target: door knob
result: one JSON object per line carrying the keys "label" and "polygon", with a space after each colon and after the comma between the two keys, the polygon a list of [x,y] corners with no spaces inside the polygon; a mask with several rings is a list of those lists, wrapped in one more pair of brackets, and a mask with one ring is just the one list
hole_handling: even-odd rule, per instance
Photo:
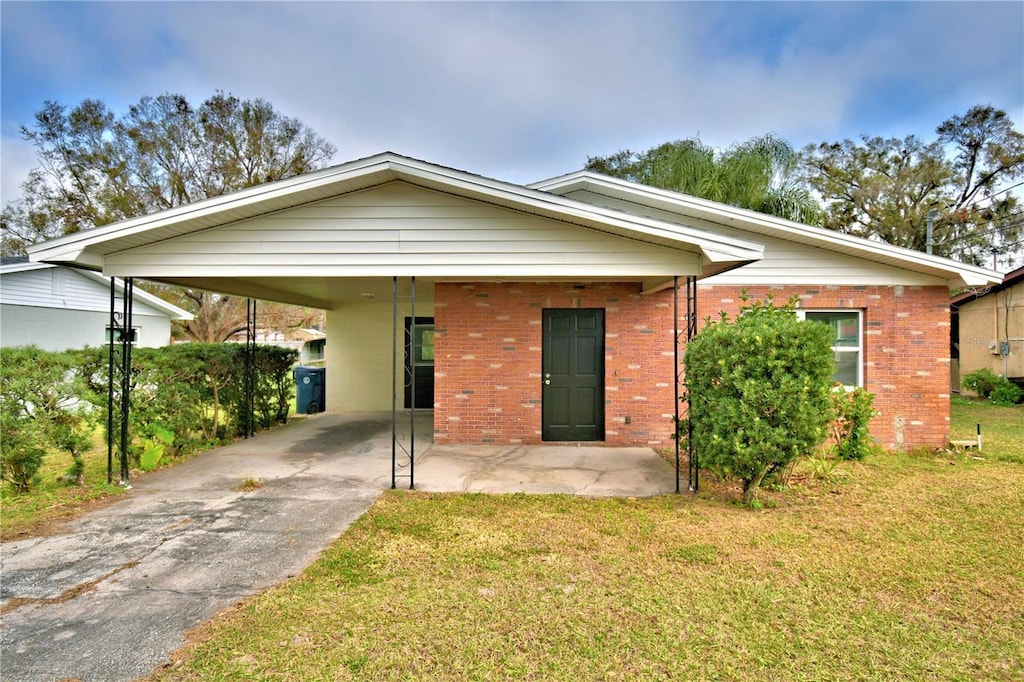
{"label": "door knob", "polygon": [[545,379],[544,382],[545,385],[550,385],[551,382],[550,379]]}

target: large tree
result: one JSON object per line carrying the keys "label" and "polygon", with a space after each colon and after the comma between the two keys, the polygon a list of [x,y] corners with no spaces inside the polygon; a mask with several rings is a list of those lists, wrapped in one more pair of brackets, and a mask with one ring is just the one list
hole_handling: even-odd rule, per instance
{"label": "large tree", "polygon": [[606,157],[588,157],[586,169],[632,181],[807,223],[817,223],[820,218],[820,206],[811,193],[800,183],[796,174],[798,157],[789,142],[771,134],[736,144],[723,151],[703,144],[699,139],[686,139],[662,144],[640,153],[624,150]]}
{"label": "large tree", "polygon": [[911,135],[902,139],[863,136],[859,141],[826,142],[806,147],[801,156],[803,177],[825,201],[824,225],[830,229],[922,251],[927,249],[927,227],[930,212],[934,231],[934,253],[976,264],[988,263],[993,254],[1005,254],[1020,246],[1022,231],[1018,198],[1011,192],[1015,180],[1024,174],[1024,136],[1016,130],[1006,113],[990,106],[974,106],[963,115],[953,116],[936,128],[936,138],[928,142]]}
{"label": "large tree", "polygon": [[[71,108],[49,100],[35,115],[34,125],[21,127],[22,136],[34,145],[38,163],[22,185],[23,197],[5,206],[0,217],[3,254],[21,253],[31,243],[53,238],[296,175],[322,167],[336,151],[332,145],[298,120],[285,116],[264,99],[244,100],[218,91],[196,107],[182,95],[170,94],[143,98],[119,116],[99,100],[87,99]],[[179,298],[198,318],[182,328],[187,337],[209,341],[245,321],[244,303],[199,292],[187,292]]]}
{"label": "large tree", "polygon": [[[182,308],[193,311],[203,311],[195,319],[176,322],[176,330],[183,337],[196,342],[216,343],[225,341],[247,328],[246,299],[235,296],[229,296],[187,288],[154,286],[154,293]],[[323,311],[317,309],[259,300],[256,307],[256,323],[259,328],[285,331],[302,328],[322,328],[324,323]]]}

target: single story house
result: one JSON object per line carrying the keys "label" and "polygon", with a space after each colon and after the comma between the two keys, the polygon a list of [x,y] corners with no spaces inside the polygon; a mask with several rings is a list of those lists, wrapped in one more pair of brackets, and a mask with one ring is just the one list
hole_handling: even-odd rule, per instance
{"label": "single story house", "polygon": [[[326,336],[322,331],[312,328],[295,328],[282,331],[277,329],[258,326],[255,331],[255,343],[259,345],[270,345],[294,349],[298,354],[298,362],[303,365],[313,363],[322,363],[326,344]],[[232,335],[227,341],[235,343],[245,343],[247,339],[247,332],[243,331]]]}
{"label": "single story house", "polygon": [[[331,410],[387,410],[404,391],[406,406],[433,408],[435,443],[504,443],[581,442],[664,447],[672,442],[680,331],[695,319],[738,310],[744,288],[753,297],[798,298],[802,315],[827,322],[836,329],[837,380],[875,392],[879,415],[871,426],[878,441],[889,448],[945,444],[949,430],[949,289],[996,284],[997,272],[588,172],[578,172],[524,187],[388,152],[315,172],[31,246],[31,259],[95,269],[109,276],[140,278],[326,309],[327,404]],[[395,349],[394,327],[407,330]]]}
{"label": "single story house", "polygon": [[[5,257],[0,265],[0,345],[5,347],[34,345],[42,349],[56,351],[103,345],[110,340],[110,279],[96,272],[59,265],[31,262],[25,257]],[[141,347],[157,347],[169,344],[171,340],[171,320],[192,319],[192,314],[137,288],[133,296],[132,320],[134,344]],[[116,291],[123,291],[123,282],[115,280]]]}
{"label": "single story house", "polygon": [[960,377],[974,371],[986,369],[1019,383],[1024,383],[1024,266],[1005,275],[1000,283],[982,288],[972,288],[953,297],[951,302],[952,322],[953,390],[960,390]]}

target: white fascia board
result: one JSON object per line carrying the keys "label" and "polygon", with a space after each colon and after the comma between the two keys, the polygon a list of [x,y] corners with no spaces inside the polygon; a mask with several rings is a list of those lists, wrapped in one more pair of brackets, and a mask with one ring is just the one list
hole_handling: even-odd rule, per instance
{"label": "white fascia board", "polygon": [[1002,280],[999,272],[881,242],[877,242],[819,227],[808,225],[659,188],[651,187],[587,171],[578,171],[573,173],[532,184],[528,186],[556,193],[566,193],[577,190],[588,190],[611,197],[751,231],[796,241],[946,279],[951,287],[968,286],[985,286]]}
{"label": "white fascia board", "polygon": [[92,247],[163,228],[170,228],[173,233],[160,235],[162,239],[188,232],[202,223],[204,227],[216,226],[216,215],[231,211],[233,216],[223,224],[287,208],[281,202],[265,209],[266,204],[286,198],[292,206],[324,198],[332,185],[352,184],[355,180],[359,189],[394,180],[400,180],[483,201],[498,201],[521,210],[533,212],[626,237],[643,240],[645,236],[693,247],[700,250],[708,262],[749,262],[763,258],[763,246],[754,242],[716,235],[684,226],[607,209],[549,193],[482,177],[385,152],[380,155],[253,188],[78,233],[32,246],[28,250],[32,261],[61,262],[102,269],[102,253],[120,250],[117,245],[90,251]]}
{"label": "white fascia board", "polygon": [[0,274],[10,274],[47,268],[56,266],[50,264],[30,262],[21,262],[0,266]]}

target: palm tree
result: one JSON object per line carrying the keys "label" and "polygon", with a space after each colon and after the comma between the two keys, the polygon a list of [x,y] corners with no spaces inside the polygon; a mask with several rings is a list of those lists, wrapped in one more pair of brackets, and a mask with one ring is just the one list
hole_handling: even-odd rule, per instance
{"label": "palm tree", "polygon": [[797,154],[789,143],[772,133],[733,145],[722,152],[706,145],[698,139],[688,139],[665,143],[639,154],[625,150],[611,156],[588,158],[586,169],[645,184],[805,223],[821,224],[821,207],[807,188],[800,184],[796,174]]}

